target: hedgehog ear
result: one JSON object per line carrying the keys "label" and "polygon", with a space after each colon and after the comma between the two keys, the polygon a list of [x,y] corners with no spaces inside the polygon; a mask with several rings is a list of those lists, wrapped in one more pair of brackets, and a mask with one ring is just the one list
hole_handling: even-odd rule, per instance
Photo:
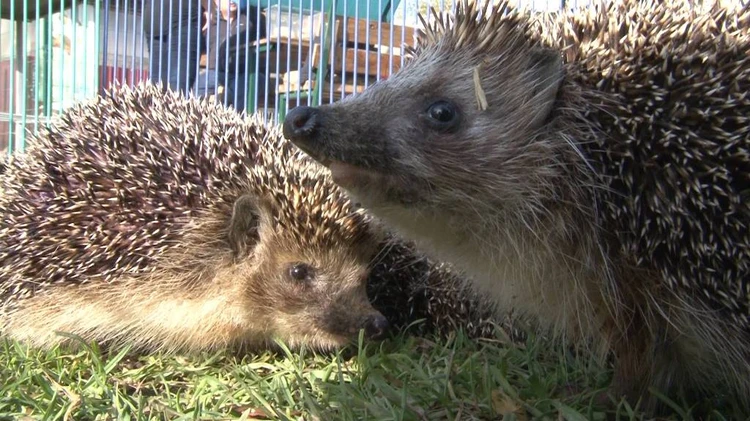
{"label": "hedgehog ear", "polygon": [[562,56],[557,52],[550,49],[537,49],[531,52],[530,63],[530,72],[535,88],[533,91],[531,100],[536,111],[531,120],[531,127],[540,127],[548,118],[553,109],[564,74]]}
{"label": "hedgehog ear", "polygon": [[264,227],[269,225],[272,216],[269,204],[261,198],[248,194],[240,196],[234,203],[229,227],[228,238],[231,247],[236,256],[244,254],[248,243],[259,238]]}

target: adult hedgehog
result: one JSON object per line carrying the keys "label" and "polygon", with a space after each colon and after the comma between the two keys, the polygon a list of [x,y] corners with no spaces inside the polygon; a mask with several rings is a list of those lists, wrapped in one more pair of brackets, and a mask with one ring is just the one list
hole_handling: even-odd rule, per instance
{"label": "adult hedgehog", "polygon": [[283,131],[294,143],[331,169],[334,180],[387,224],[444,260],[458,264],[477,281],[473,284],[500,304],[532,315],[555,332],[574,339],[593,339],[600,351],[614,351],[616,362],[615,390],[655,411],[659,402],[647,389],[652,386],[670,394],[719,396],[728,391],[750,412],[750,53],[750,10],[728,10],[716,5],[692,8],[688,1],[622,1],[540,17],[511,9],[505,1],[497,5],[460,4],[452,21],[434,20],[414,50],[415,57],[396,75],[349,100],[318,108],[299,107],[288,114]]}
{"label": "adult hedgehog", "polygon": [[277,128],[264,125],[256,118],[242,120],[236,113],[210,101],[185,98],[146,84],[133,89],[123,87],[71,108],[33,140],[27,153],[8,160],[0,184],[0,334],[43,347],[67,341],[65,333],[106,343],[130,342],[142,350],[164,349],[190,351],[224,347],[264,348],[278,338],[295,347],[303,344],[323,350],[348,344],[363,328],[370,339],[382,337],[389,323],[372,307],[366,294],[366,279],[380,236],[370,231],[366,219],[334,185],[323,168],[288,145]]}

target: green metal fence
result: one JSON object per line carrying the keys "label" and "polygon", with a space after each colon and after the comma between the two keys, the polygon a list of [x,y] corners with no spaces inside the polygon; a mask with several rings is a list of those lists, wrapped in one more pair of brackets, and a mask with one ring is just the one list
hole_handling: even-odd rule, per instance
{"label": "green metal fence", "polygon": [[25,1],[10,0],[0,3],[0,107],[0,147],[9,151],[24,148],[27,133],[37,131],[40,125],[45,123],[56,113],[78,100],[90,97],[96,93],[97,77],[97,54],[101,38],[99,34],[101,9],[100,3],[94,0],[84,0],[74,7],[61,1],[43,2],[39,0]]}

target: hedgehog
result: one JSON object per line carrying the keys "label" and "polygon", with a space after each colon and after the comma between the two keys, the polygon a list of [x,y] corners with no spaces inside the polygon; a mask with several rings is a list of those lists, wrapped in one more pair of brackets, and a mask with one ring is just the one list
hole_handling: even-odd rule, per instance
{"label": "hedgehog", "polygon": [[556,337],[587,349],[593,358],[612,358],[614,369],[612,391],[656,415],[666,408],[653,389],[675,399],[728,399],[750,414],[750,101],[750,10],[715,5],[692,6],[686,1],[616,0],[582,9],[540,14],[513,8],[506,2],[461,2],[450,20],[437,17],[426,24],[407,64],[397,73],[360,94],[327,106],[295,108],[288,113],[283,128],[285,137],[331,170],[333,180],[383,224],[435,258],[457,265],[475,290],[491,298],[500,312],[510,309],[538,322],[538,326]]}
{"label": "hedgehog", "polygon": [[8,166],[0,178],[0,333],[39,347],[95,341],[115,345],[130,344],[137,350],[198,351],[228,347],[249,348],[273,347],[278,339],[295,348],[303,345],[322,350],[336,349],[357,338],[361,328],[370,340],[382,339],[388,329],[387,319],[372,307],[366,293],[366,279],[380,236],[371,230],[364,215],[330,181],[323,167],[295,151],[283,138],[277,126],[265,125],[257,115],[246,119],[212,101],[187,98],[149,84],[132,88],[122,87],[67,109],[54,124],[32,139],[27,151],[4,162]]}

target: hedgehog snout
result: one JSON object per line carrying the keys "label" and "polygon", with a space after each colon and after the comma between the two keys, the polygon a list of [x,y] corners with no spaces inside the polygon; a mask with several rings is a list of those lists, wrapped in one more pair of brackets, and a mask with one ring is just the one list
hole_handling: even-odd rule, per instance
{"label": "hedgehog snout", "polygon": [[366,337],[372,340],[380,340],[384,338],[390,328],[390,324],[386,318],[380,314],[376,314],[368,317],[365,321],[364,328]]}
{"label": "hedgehog snout", "polygon": [[330,164],[330,160],[325,153],[321,153],[320,148],[322,146],[319,141],[319,132],[322,126],[322,119],[319,110],[312,107],[300,106],[292,109],[287,115],[282,127],[283,135],[301,150],[326,167]]}
{"label": "hedgehog snout", "polygon": [[315,108],[306,106],[298,106],[289,111],[285,119],[283,126],[283,132],[284,136],[293,141],[303,140],[309,140],[310,136],[315,132],[319,125],[318,111]]}

